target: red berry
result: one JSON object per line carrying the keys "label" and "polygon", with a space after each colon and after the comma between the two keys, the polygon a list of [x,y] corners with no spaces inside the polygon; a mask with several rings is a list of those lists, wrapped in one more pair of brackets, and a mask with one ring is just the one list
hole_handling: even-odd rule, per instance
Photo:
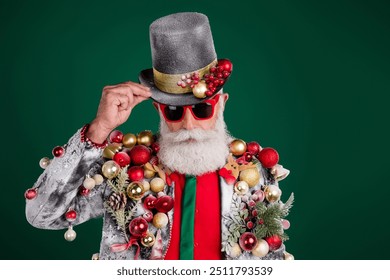
{"label": "red berry", "polygon": [[215,71],[217,70],[216,67],[211,67],[210,70],[211,73],[217,72]]}
{"label": "red berry", "polygon": [[55,146],[57,147],[53,148],[52,153],[54,157],[62,157],[64,155],[65,149],[61,146]]}
{"label": "red berry", "polygon": [[208,90],[205,92],[206,96],[210,97],[211,95],[212,97],[213,92],[209,90]]}
{"label": "red berry", "polygon": [[217,67],[217,71],[218,73],[222,73],[224,69],[221,67]]}
{"label": "red berry", "polygon": [[158,143],[154,142],[153,144],[152,142],[151,148],[153,153],[156,154],[159,152],[160,148]]}
{"label": "red berry", "polygon": [[130,164],[131,160],[130,161],[130,156],[125,152],[121,151],[123,152],[118,152],[113,156],[113,160],[117,163],[118,163],[120,167],[123,167]]}
{"label": "red berry", "polygon": [[217,76],[218,78],[222,78],[223,76],[223,74],[222,73],[218,73]]}
{"label": "red berry", "polygon": [[123,133],[122,132],[118,130],[115,130],[110,133],[109,138],[110,142],[118,143],[122,143],[123,135]]}
{"label": "red berry", "polygon": [[208,79],[211,81],[214,81],[215,78],[213,74],[211,74]]}
{"label": "red berry", "polygon": [[195,85],[199,83],[199,80],[194,80],[193,83]]}
{"label": "red berry", "polygon": [[256,217],[258,214],[257,210],[253,210],[252,212],[252,216]]}
{"label": "red berry", "polygon": [[224,71],[223,73],[223,77],[226,78],[231,74],[227,71]]}
{"label": "red berry", "polygon": [[257,156],[262,165],[266,168],[271,168],[277,164],[279,160],[279,156],[276,150],[268,147],[269,148],[265,148],[260,151]]}
{"label": "red berry", "polygon": [[88,195],[90,191],[90,190],[84,187],[85,186],[80,186],[79,189],[79,194],[82,196],[88,196]]}
{"label": "red berry", "polygon": [[218,87],[219,84],[219,80],[214,80],[213,85],[216,87]]}
{"label": "red berry", "polygon": [[27,190],[26,191],[24,195],[26,199],[30,200],[34,199],[37,195],[37,189],[35,188],[31,188]]}
{"label": "red berry", "polygon": [[210,75],[209,74],[205,74],[204,77],[206,79],[208,79]]}
{"label": "red berry", "polygon": [[65,215],[66,220],[69,222],[73,222],[75,219],[76,221],[77,215],[76,211],[72,210],[69,210]]}
{"label": "red berry", "polygon": [[231,61],[227,59],[221,59],[220,61],[219,59],[218,66],[221,68],[226,71],[231,72],[233,67]]}
{"label": "red berry", "polygon": [[249,221],[249,223],[248,221],[246,225],[248,229],[252,229],[254,225],[252,221]]}
{"label": "red berry", "polygon": [[219,84],[222,85],[225,83],[225,80],[221,79],[219,79]]}

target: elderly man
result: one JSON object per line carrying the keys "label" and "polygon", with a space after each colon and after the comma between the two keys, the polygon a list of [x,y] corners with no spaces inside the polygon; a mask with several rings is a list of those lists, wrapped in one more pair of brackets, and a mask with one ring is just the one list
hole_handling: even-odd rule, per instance
{"label": "elderly man", "polygon": [[[42,159],[41,166],[46,169],[32,188],[26,191],[26,218],[33,226],[46,229],[69,228],[65,233],[65,240],[72,241],[77,237],[73,227],[92,218],[104,217],[103,233],[98,259],[292,259],[292,255],[286,252],[283,242],[287,237],[284,232],[289,226],[286,216],[293,200],[292,195],[286,203],[281,203],[278,182],[288,175],[288,171],[278,164],[278,153],[272,148],[262,148],[255,142],[246,143],[229,135],[222,115],[229,96],[221,90],[233,70],[230,60],[217,59],[207,16],[197,13],[178,13],[161,18],[153,22],[150,27],[153,68],[142,71],[139,77],[141,84],[129,82],[104,87],[96,118],[77,132],[64,147],[54,147],[53,152],[54,160]],[[134,107],[149,98],[153,99],[153,103],[161,118],[159,134],[153,136],[150,131],[144,131],[136,135],[122,133],[115,129],[129,118]]]}

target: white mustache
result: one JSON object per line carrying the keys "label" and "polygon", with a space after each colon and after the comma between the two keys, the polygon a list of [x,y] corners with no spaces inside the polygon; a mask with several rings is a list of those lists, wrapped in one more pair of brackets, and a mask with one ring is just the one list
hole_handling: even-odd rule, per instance
{"label": "white mustache", "polygon": [[191,130],[181,129],[179,131],[173,132],[165,132],[164,135],[165,140],[171,142],[175,143],[184,142],[188,140],[205,141],[212,138],[217,137],[218,133],[214,130],[206,130],[198,128],[196,128]]}

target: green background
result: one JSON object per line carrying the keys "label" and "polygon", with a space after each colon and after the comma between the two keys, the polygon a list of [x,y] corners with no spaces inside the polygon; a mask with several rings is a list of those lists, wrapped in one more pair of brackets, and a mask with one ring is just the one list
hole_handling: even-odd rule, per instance
{"label": "green background", "polygon": [[[389,181],[387,177],[389,136],[388,129],[390,92],[389,77],[390,22],[388,1],[208,1],[1,1],[0,12],[0,76],[2,135],[1,199],[0,259],[89,259],[99,248],[102,221],[97,219],[75,227],[78,237],[70,244],[62,238],[65,231],[40,230],[28,225],[24,215],[24,191],[31,187],[42,171],[38,164],[41,157],[50,156],[52,147],[66,143],[76,130],[94,118],[103,86],[136,79],[140,70],[151,67],[148,27],[158,17],[181,11],[203,12],[209,16],[218,58],[230,58],[234,64],[234,73],[224,89],[231,95],[224,115],[230,131],[236,137],[276,148],[281,156],[281,164],[292,172],[281,184],[284,201],[292,191],[297,199],[289,218],[291,225],[286,249],[298,259],[388,259],[390,227],[388,216]],[[136,107],[131,117],[121,130],[136,133],[145,129],[158,130],[158,117],[148,100]]]}

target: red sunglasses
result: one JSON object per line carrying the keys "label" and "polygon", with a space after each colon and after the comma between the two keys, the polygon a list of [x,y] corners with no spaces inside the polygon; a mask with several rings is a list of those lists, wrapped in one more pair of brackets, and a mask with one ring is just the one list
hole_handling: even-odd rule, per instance
{"label": "red sunglasses", "polygon": [[156,103],[159,107],[164,117],[167,122],[181,122],[184,118],[186,108],[189,109],[193,116],[197,120],[206,120],[211,118],[214,114],[215,106],[218,102],[221,95],[217,94],[216,96],[203,102],[194,105],[180,106],[173,106],[164,104]]}

